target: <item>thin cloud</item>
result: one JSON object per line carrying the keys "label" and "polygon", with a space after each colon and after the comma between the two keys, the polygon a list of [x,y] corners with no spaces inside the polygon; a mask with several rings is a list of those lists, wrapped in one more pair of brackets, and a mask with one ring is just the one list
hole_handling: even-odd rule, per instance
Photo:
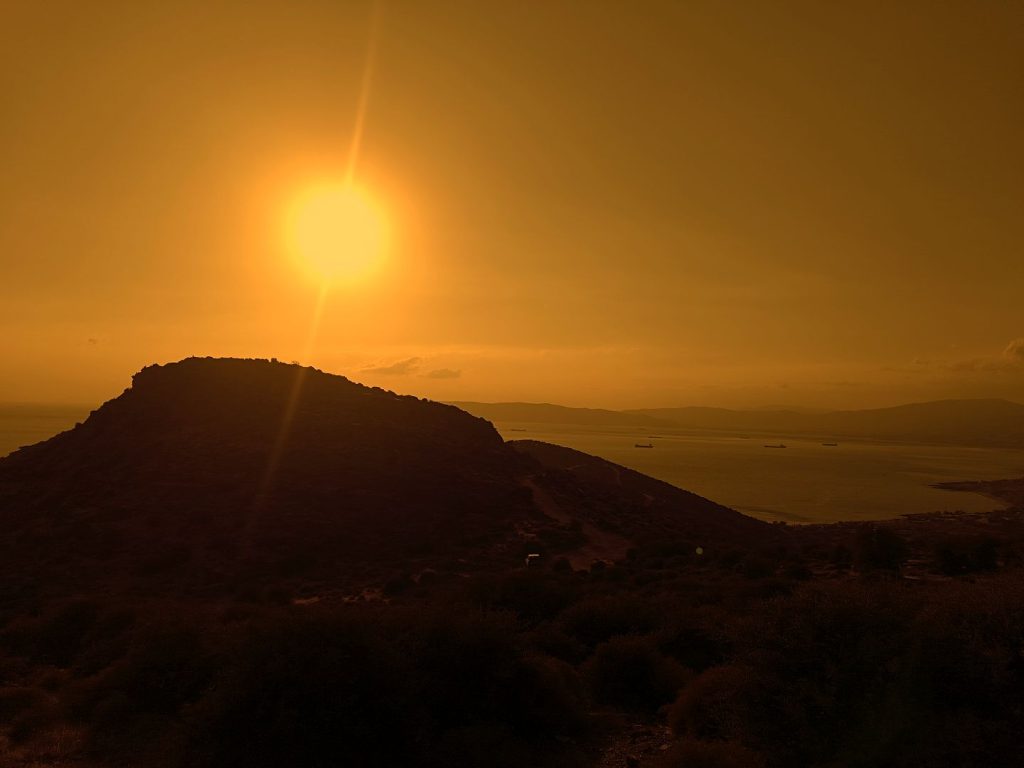
{"label": "thin cloud", "polygon": [[1009,342],[1003,351],[1001,356],[976,358],[955,362],[945,367],[950,371],[960,373],[1018,373],[1024,369],[1024,338],[1018,338]]}
{"label": "thin cloud", "polygon": [[1007,366],[1006,361],[980,358],[974,358],[955,362],[945,367],[950,371],[958,373],[991,372],[998,372],[1004,370]]}
{"label": "thin cloud", "polygon": [[1024,364],[1024,337],[1015,339],[1008,344],[1003,353],[1004,358],[1014,363],[1019,363]]}
{"label": "thin cloud", "polygon": [[429,371],[429,372],[423,375],[427,378],[438,379],[457,379],[461,377],[462,371],[457,369],[442,368]]}
{"label": "thin cloud", "polygon": [[904,368],[885,367],[881,370],[908,374],[921,373],[984,375],[988,374],[1005,375],[1014,375],[1024,372],[1024,337],[1011,340],[1002,353],[950,361],[946,360],[932,360],[921,358],[913,358],[910,367]]}
{"label": "thin cloud", "polygon": [[414,357],[396,362],[390,365],[364,368],[362,373],[385,375],[409,375],[417,371],[421,362],[421,358],[417,357]]}

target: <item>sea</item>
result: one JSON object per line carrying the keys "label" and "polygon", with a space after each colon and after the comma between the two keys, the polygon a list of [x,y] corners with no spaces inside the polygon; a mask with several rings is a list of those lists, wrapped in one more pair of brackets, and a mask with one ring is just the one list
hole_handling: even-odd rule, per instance
{"label": "sea", "polygon": [[89,415],[91,407],[83,405],[46,405],[13,403],[0,403],[0,456],[4,456],[22,446],[33,444],[47,439],[62,431],[72,428],[76,423],[84,420]]}
{"label": "sea", "polygon": [[[983,495],[935,489],[932,484],[945,481],[1001,479],[1024,476],[1024,450],[849,440],[828,447],[820,437],[746,434],[643,428],[601,427],[508,422],[494,424],[506,440],[531,439],[567,446],[620,464],[763,520],[804,523],[890,519],[907,514],[947,511],[985,512],[1005,506]],[[786,448],[765,448],[782,443]],[[638,449],[637,444],[653,446]]]}
{"label": "sea", "polygon": [[[931,487],[935,482],[998,479],[1024,476],[1024,450],[840,439],[835,447],[823,445],[822,438],[680,430],[547,424],[523,422],[495,422],[495,426],[506,440],[533,439],[570,447],[634,469],[760,519],[802,523],[888,519],[907,514],[946,511],[984,512],[1001,507],[1000,503],[980,494],[944,491]],[[87,418],[90,408],[85,406],[0,405],[0,457],[23,445],[42,441]],[[783,443],[786,448],[766,448]]]}

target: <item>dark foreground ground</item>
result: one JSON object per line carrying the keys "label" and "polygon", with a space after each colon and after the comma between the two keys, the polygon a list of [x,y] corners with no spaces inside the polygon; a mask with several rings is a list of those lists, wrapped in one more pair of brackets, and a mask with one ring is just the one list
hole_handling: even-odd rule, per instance
{"label": "dark foreground ground", "polygon": [[[6,766],[478,768],[566,767],[718,768],[1016,766],[1024,749],[1024,517],[1017,480],[986,488],[1006,509],[983,515],[923,515],[878,524],[767,525],[600,459],[540,443],[504,443],[489,424],[450,407],[369,389],[326,374],[264,361],[191,361],[142,371],[131,388],[70,432],[0,461],[0,765]],[[298,377],[306,383],[292,415],[288,452],[274,452],[281,410]]]}
{"label": "dark foreground ground", "polygon": [[282,590],[208,600],[80,595],[3,615],[0,702],[3,764],[33,766],[737,766],[1013,766],[1024,746],[1024,570],[1024,525],[1020,511],[985,516],[923,517],[874,526],[825,526],[790,530],[786,542],[748,551],[697,552],[692,541],[666,540],[632,549],[620,562],[576,570],[562,557],[499,573],[401,572],[364,595],[291,595]]}

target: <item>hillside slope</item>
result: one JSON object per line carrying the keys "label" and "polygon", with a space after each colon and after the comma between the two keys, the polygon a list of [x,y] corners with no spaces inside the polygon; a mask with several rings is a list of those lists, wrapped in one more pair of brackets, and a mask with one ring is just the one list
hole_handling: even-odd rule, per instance
{"label": "hillside slope", "polygon": [[[0,460],[0,521],[7,533],[0,545],[7,588],[64,590],[84,585],[140,592],[205,593],[294,582],[327,584],[342,591],[382,582],[390,572],[428,568],[457,572],[518,566],[525,551],[569,552],[587,545],[576,520],[631,541],[652,531],[673,532],[684,524],[717,535],[744,535],[754,521],[663,484],[647,495],[667,499],[655,505],[628,488],[601,486],[596,478],[576,478],[576,483],[598,483],[564,494],[564,475],[545,467],[539,450],[518,450],[503,441],[491,424],[454,407],[367,387],[312,369],[264,360],[194,359],[142,369],[130,388],[71,430]],[[562,496],[559,520],[537,503],[537,489]]]}

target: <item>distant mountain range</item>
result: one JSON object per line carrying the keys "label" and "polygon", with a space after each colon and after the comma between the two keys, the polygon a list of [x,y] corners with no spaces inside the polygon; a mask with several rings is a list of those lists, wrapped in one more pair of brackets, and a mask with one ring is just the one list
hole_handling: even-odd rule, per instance
{"label": "distant mountain range", "polygon": [[663,408],[616,411],[572,408],[547,404],[511,403],[457,403],[465,410],[493,421],[606,426],[669,427],[694,430],[717,430],[765,434],[817,436],[821,437],[902,441],[1024,448],[1024,405],[1000,399],[965,399],[927,402],[878,409],[813,412],[790,410],[738,410],[702,407]]}
{"label": "distant mountain range", "polygon": [[488,403],[465,401],[456,401],[451,404],[474,415],[491,421],[540,423],[549,424],[570,424],[600,426],[675,426],[674,420],[634,411],[617,411],[613,410],[569,407],[554,404],[513,402]]}

